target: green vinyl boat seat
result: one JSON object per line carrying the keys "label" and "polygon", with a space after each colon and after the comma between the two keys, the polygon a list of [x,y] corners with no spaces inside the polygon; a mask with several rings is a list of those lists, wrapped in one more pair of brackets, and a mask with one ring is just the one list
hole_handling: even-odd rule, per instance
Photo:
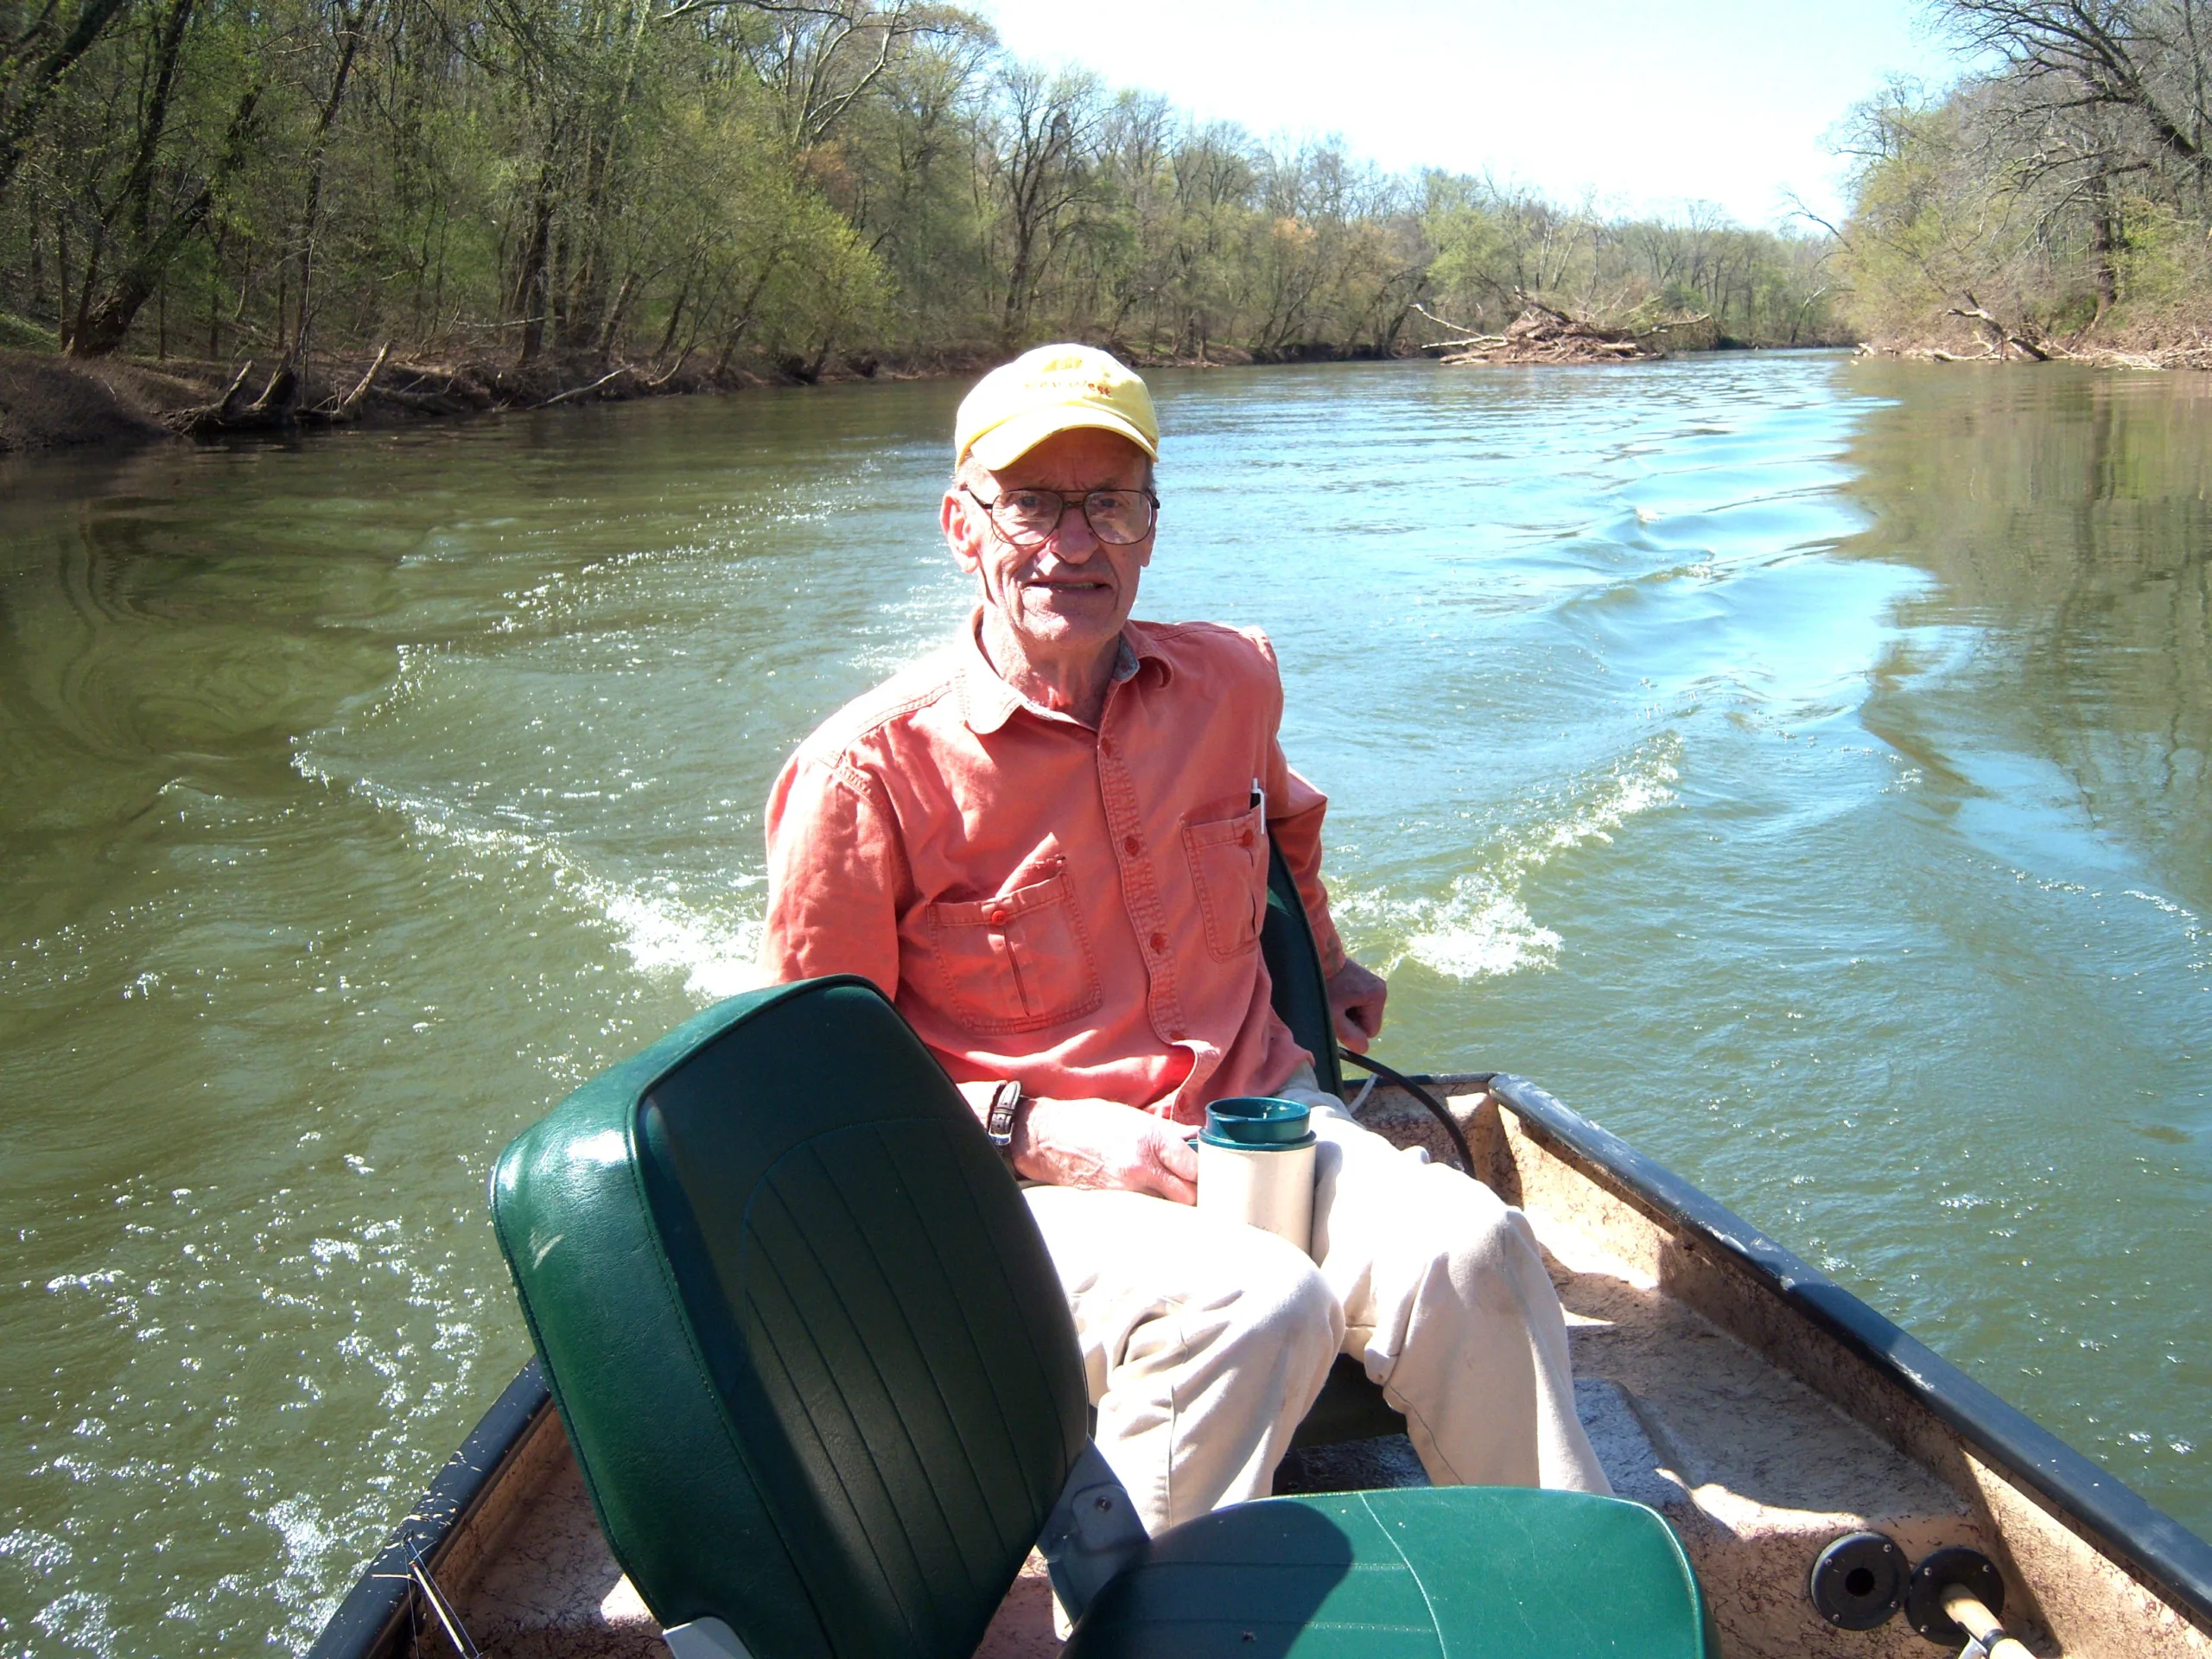
{"label": "green vinyl boat seat", "polygon": [[[1323,973],[1309,918],[1287,862],[1270,832],[1267,904],[1261,932],[1262,957],[1269,976],[1272,1007],[1301,1046],[1313,1057],[1318,1085],[1325,1091],[1342,1096],[1344,1082]],[[1294,1435],[1294,1450],[1406,1433],[1406,1424],[1357,1360],[1341,1355],[1333,1366],[1320,1395]]]}
{"label": "green vinyl boat seat", "polygon": [[494,1227],[607,1542],[681,1659],[944,1659],[972,1654],[1033,1543],[1077,1624],[1072,1653],[1368,1654],[1425,1627],[1428,1643],[1388,1650],[1479,1656],[1613,1652],[1708,1659],[1697,1585],[1663,1521],[1637,1506],[1568,1494],[1467,1489],[1265,1502],[1218,1512],[1149,1541],[1084,1428],[1085,1387],[1070,1312],[1027,1205],[962,1096],[895,1010],[864,980],[840,976],[773,988],[727,1001],[585,1084],[505,1150],[492,1177]]}
{"label": "green vinyl boat seat", "polygon": [[1675,1534],[1655,1512],[1613,1498],[1524,1488],[1460,1487],[1364,1491],[1270,1499],[1230,1507],[1172,1529],[1100,1591],[1061,1656],[1068,1659],[1486,1659],[1712,1658],[1718,1654],[1698,1582]]}

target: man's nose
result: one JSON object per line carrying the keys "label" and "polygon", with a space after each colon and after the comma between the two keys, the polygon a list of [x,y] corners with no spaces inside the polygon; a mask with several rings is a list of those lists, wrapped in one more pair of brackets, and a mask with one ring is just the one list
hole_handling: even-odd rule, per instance
{"label": "man's nose", "polygon": [[1046,547],[1058,559],[1072,563],[1082,563],[1098,551],[1101,543],[1090,524],[1081,501],[1074,501],[1068,504]]}

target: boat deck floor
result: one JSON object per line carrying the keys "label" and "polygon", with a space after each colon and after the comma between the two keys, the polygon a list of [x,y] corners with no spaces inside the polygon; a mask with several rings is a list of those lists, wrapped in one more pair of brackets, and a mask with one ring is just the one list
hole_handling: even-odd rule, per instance
{"label": "boat deck floor", "polygon": [[[1530,1207],[1568,1313],[1580,1412],[1618,1493],[1657,1508],[1680,1531],[1705,1582],[1728,1654],[1900,1658],[1928,1650],[1901,1618],[1875,1632],[1842,1633],[1821,1623],[1803,1592],[1808,1561],[1830,1538],[1865,1526],[1889,1533],[1913,1560],[1942,1543],[1975,1541],[1976,1527],[1959,1496],[1818,1395],[1693,1313],[1560,1219]],[[609,1556],[559,1426],[550,1412],[520,1455],[539,1465],[533,1476],[512,1482],[512,1514],[487,1519],[478,1562],[449,1567],[466,1627],[486,1652],[513,1659],[656,1659],[666,1654],[651,1616]],[[1277,1475],[1278,1491],[1313,1491],[1427,1484],[1409,1442],[1399,1436],[1294,1452]],[[1025,1659],[1058,1652],[1042,1563],[1033,1555],[978,1652],[990,1659]]]}

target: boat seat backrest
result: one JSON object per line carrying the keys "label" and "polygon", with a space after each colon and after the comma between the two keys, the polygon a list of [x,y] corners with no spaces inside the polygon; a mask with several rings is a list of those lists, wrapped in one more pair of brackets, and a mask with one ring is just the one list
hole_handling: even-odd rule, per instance
{"label": "boat seat backrest", "polygon": [[1271,832],[1267,906],[1263,913],[1261,939],[1262,959],[1269,977],[1272,1006],[1296,1040],[1313,1057],[1319,1087],[1326,1093],[1342,1094],[1343,1078],[1323,973],[1309,918],[1286,859]]}
{"label": "boat seat backrest", "polygon": [[725,1002],[582,1089],[505,1151],[493,1178],[498,1233],[602,1526],[617,1558],[664,1627],[719,1618],[760,1659],[971,1653],[1085,1446],[1084,1382],[1071,1314],[1027,1207],[961,1096],[899,1015],[866,981],[836,977],[772,988]]}

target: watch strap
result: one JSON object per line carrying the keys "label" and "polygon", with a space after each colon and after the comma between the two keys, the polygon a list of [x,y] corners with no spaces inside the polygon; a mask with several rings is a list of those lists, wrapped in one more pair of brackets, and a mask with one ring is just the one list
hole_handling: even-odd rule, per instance
{"label": "watch strap", "polygon": [[1012,1141],[1018,1111],[1023,1098],[1022,1087],[1017,1080],[1007,1080],[999,1084],[993,1091],[985,1120],[986,1131],[992,1142],[1010,1163]]}

